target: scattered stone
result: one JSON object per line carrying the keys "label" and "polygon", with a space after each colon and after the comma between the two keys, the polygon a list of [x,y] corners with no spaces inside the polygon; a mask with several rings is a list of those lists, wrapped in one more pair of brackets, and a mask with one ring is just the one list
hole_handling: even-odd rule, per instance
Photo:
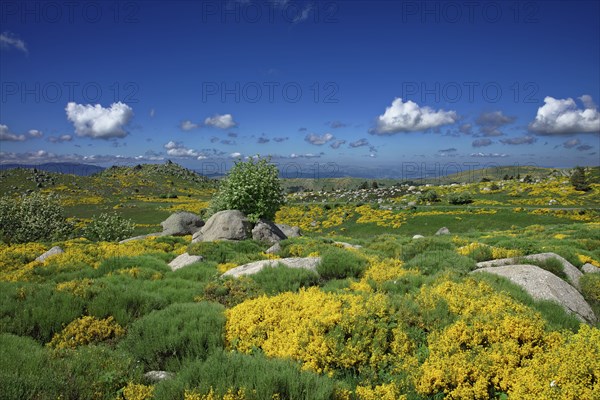
{"label": "scattered stone", "polygon": [[589,263],[585,263],[582,267],[581,269],[583,273],[589,274],[590,273],[600,273],[600,267],[596,267],[595,265]]}
{"label": "scattered stone", "polygon": [[280,244],[279,243],[275,243],[275,244],[265,251],[265,253],[270,254],[275,254],[279,253],[282,249]]}
{"label": "scattered stone", "polygon": [[345,248],[346,249],[359,249],[363,247],[360,245],[356,245],[345,242],[343,242],[335,241],[334,244],[339,245]]}
{"label": "scattered stone", "polygon": [[289,225],[283,224],[276,224],[277,227],[284,233],[287,238],[290,238],[302,236],[301,232],[299,227],[293,227]]}
{"label": "scattered stone", "polygon": [[451,233],[447,227],[442,227],[434,234],[437,235],[447,235]]}
{"label": "scattered stone", "polygon": [[578,289],[580,289],[579,280],[583,274],[571,263],[559,255],[554,253],[548,252],[550,253],[541,253],[520,257],[500,259],[476,263],[478,268],[493,267],[515,264],[522,264],[524,259],[525,260],[545,261],[549,259],[554,258],[558,260],[562,263],[564,272],[573,286]]}
{"label": "scattered stone", "polygon": [[252,224],[242,212],[238,210],[225,210],[216,213],[210,217],[202,228],[193,235],[192,243],[203,241],[230,240],[243,240],[251,238]]}
{"label": "scattered stone", "polygon": [[204,258],[201,256],[191,255],[187,252],[180,255],[174,259],[168,264],[172,271],[175,271],[179,269],[200,261]]}
{"label": "scattered stone", "polygon": [[299,268],[316,271],[317,265],[321,262],[321,257],[314,257],[300,258],[295,257],[291,258],[287,258],[270,260],[262,260],[240,266],[232,269],[224,273],[222,277],[230,276],[235,278],[246,275],[253,275],[268,267],[276,267],[280,264],[284,265],[290,268]]}
{"label": "scattered stone", "polygon": [[58,254],[65,253],[64,252],[61,247],[57,246],[55,246],[50,249],[35,259],[36,260],[34,261],[43,262],[48,258]]}
{"label": "scattered stone", "polygon": [[419,234],[417,234],[413,236],[412,239],[419,239],[424,238],[424,236]]}
{"label": "scattered stone", "polygon": [[163,227],[163,235],[178,236],[192,235],[198,231],[204,224],[204,223],[199,216],[191,212],[181,211],[182,212],[177,212],[169,216],[165,221],[161,222],[161,226]]}
{"label": "scattered stone", "polygon": [[410,207],[416,207],[417,203],[416,201],[411,201],[406,204]]}
{"label": "scattered stone", "polygon": [[260,220],[255,226],[252,230],[252,238],[257,241],[266,242],[272,244],[276,243],[282,240],[287,239],[287,237],[278,226],[274,223],[270,221],[264,220]]}
{"label": "scattered stone", "polygon": [[163,371],[149,371],[144,374],[144,378],[149,381],[154,382],[159,382],[163,380],[173,378],[174,376],[175,375],[171,372]]}
{"label": "scattered stone", "polygon": [[153,233],[142,235],[137,236],[125,239],[118,242],[120,244],[126,243],[131,241],[140,240],[146,239],[146,238],[154,236],[161,236],[164,234],[161,232],[157,232]]}
{"label": "scattered stone", "polygon": [[567,311],[573,314],[583,322],[591,323],[595,323],[597,319],[592,309],[579,292],[572,286],[555,275],[537,266],[524,264],[488,267],[475,270],[471,273],[478,273],[485,272],[505,277],[522,288],[535,299],[553,301],[557,303]]}

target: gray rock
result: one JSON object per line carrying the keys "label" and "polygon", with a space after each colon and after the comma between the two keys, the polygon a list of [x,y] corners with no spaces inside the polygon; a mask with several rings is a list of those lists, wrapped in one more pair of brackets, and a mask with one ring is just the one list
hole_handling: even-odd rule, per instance
{"label": "gray rock", "polygon": [[64,252],[61,247],[57,246],[55,246],[50,249],[41,255],[36,258],[35,261],[42,262],[43,262],[50,257],[56,255],[60,254]]}
{"label": "gray rock", "polygon": [[279,243],[275,243],[275,244],[265,251],[265,253],[270,254],[274,254],[279,253],[282,249],[280,244]]}
{"label": "gray rock", "polygon": [[186,252],[180,255],[174,259],[168,264],[172,271],[174,271],[192,264],[197,262],[202,261],[203,257],[201,256],[191,255]]}
{"label": "gray rock", "polygon": [[161,226],[163,227],[163,235],[179,236],[192,235],[198,231],[204,224],[204,223],[199,216],[191,212],[181,211],[182,212],[177,212],[169,216],[165,221],[161,222]]}
{"label": "gray rock", "polygon": [[142,235],[137,236],[125,239],[118,242],[120,244],[126,243],[131,241],[140,240],[153,236],[163,236],[163,232],[156,232],[154,233],[153,233]]}
{"label": "gray rock", "polygon": [[434,234],[437,235],[447,235],[451,233],[447,227],[442,227]]}
{"label": "gray rock", "polygon": [[416,201],[411,201],[406,204],[410,207],[416,207],[417,203]]}
{"label": "gray rock", "polygon": [[238,210],[225,210],[216,213],[209,218],[201,229],[193,235],[192,243],[203,241],[230,240],[243,240],[251,238],[252,224],[244,214]]}
{"label": "gray rock", "polygon": [[335,240],[334,244],[339,245],[345,248],[346,249],[359,249],[363,247],[360,245],[356,245],[344,242],[336,241]]}
{"label": "gray rock", "polygon": [[478,273],[485,272],[505,277],[522,288],[535,299],[553,301],[557,303],[567,311],[573,314],[583,322],[591,323],[595,323],[597,319],[592,309],[579,292],[571,285],[549,272],[537,266],[523,264],[494,267],[488,267],[475,270],[471,273]]}
{"label": "gray rock", "polygon": [[581,269],[585,274],[596,273],[600,273],[600,268],[593,265],[594,264],[587,263],[583,265]]}
{"label": "gray rock", "polygon": [[424,236],[419,234],[417,234],[413,236],[412,239],[419,239],[424,238]]}
{"label": "gray rock", "polygon": [[274,223],[270,221],[264,220],[260,220],[254,227],[252,230],[252,238],[257,241],[266,242],[272,244],[276,243],[282,240],[287,239],[287,237],[278,226]]}
{"label": "gray rock", "polygon": [[240,276],[256,274],[265,268],[272,267],[276,267],[280,264],[284,265],[290,268],[299,268],[316,271],[317,265],[321,262],[321,257],[309,257],[305,258],[288,258],[269,260],[263,260],[243,265],[232,269],[224,273],[221,277],[226,277],[228,276],[236,278]]}
{"label": "gray rock", "polygon": [[550,253],[541,253],[520,257],[500,259],[476,263],[478,268],[493,267],[515,264],[523,264],[523,260],[545,261],[551,258],[555,258],[562,263],[564,272],[573,286],[580,289],[579,280],[583,274],[577,268],[564,258],[557,254],[548,252]]}
{"label": "gray rock", "polygon": [[287,238],[290,238],[302,236],[301,232],[299,227],[293,227],[289,225],[283,224],[276,224],[277,227],[285,234]]}
{"label": "gray rock", "polygon": [[154,382],[159,382],[163,380],[173,378],[174,376],[175,375],[171,372],[163,371],[149,371],[144,374],[144,378],[149,381]]}

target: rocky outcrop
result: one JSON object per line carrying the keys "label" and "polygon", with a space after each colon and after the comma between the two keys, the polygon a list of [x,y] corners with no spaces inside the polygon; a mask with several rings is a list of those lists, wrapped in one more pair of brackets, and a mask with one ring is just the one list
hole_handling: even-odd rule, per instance
{"label": "rocky outcrop", "polygon": [[276,224],[276,225],[285,235],[288,238],[298,237],[301,236],[301,232],[299,227],[293,227],[289,225],[283,224]]}
{"label": "rocky outcrop", "polygon": [[251,238],[252,225],[244,213],[238,210],[225,210],[216,213],[210,217],[202,228],[193,235],[192,243],[204,241],[204,242],[220,240],[243,240]]}
{"label": "rocky outcrop", "polygon": [[552,301],[557,303],[568,312],[573,314],[583,322],[591,323],[595,323],[597,319],[592,309],[579,292],[572,286],[552,273],[534,265],[520,264],[512,265],[485,267],[474,271],[471,273],[488,273],[504,277],[508,279],[519,286],[535,299]]}
{"label": "rocky outcrop", "polygon": [[276,243],[264,252],[267,254],[275,254],[279,253],[282,249],[281,245],[278,243]]}
{"label": "rocky outcrop", "polygon": [[187,253],[183,253],[177,257],[168,264],[172,271],[175,271],[181,268],[185,267],[194,263],[202,261],[203,257],[195,255],[191,255]]}
{"label": "rocky outcrop", "polygon": [[204,221],[197,215],[191,212],[181,211],[182,212],[177,212],[169,216],[165,221],[161,222],[163,229],[162,235],[175,236],[179,236],[192,235],[198,231],[204,225]]}
{"label": "rocky outcrop", "polygon": [[287,239],[287,237],[281,229],[274,223],[270,221],[266,220],[260,220],[254,227],[252,230],[252,239],[259,241],[268,243],[273,244],[285,239]]}
{"label": "rocky outcrop", "polygon": [[413,236],[412,239],[419,239],[424,238],[424,236],[419,234],[417,234]]}
{"label": "rocky outcrop", "polygon": [[280,265],[283,265],[290,268],[300,268],[315,271],[321,260],[321,257],[309,257],[305,258],[288,258],[269,260],[263,260],[243,265],[232,269],[224,273],[221,277],[226,277],[228,276],[236,278],[242,276],[255,274],[261,271],[262,269],[270,267],[276,267]]}
{"label": "rocky outcrop", "polygon": [[143,375],[145,379],[151,382],[156,383],[161,381],[167,379],[173,378],[175,375],[174,373],[165,371],[148,371]]}
{"label": "rocky outcrop", "polygon": [[499,266],[515,264],[524,264],[524,261],[530,260],[541,261],[545,261],[552,258],[559,260],[563,266],[563,270],[572,285],[579,289],[579,280],[583,274],[571,263],[559,255],[554,253],[542,253],[530,255],[522,257],[499,259],[476,263],[478,268],[496,267]]}
{"label": "rocky outcrop", "polygon": [[60,254],[64,252],[61,247],[57,246],[55,246],[50,249],[41,255],[36,258],[35,261],[42,262],[43,262],[50,257]]}
{"label": "rocky outcrop", "polygon": [[600,273],[600,267],[596,267],[595,265],[589,263],[585,263],[581,268],[581,271],[586,274],[596,273]]}
{"label": "rocky outcrop", "polygon": [[342,247],[346,249],[359,249],[363,247],[360,245],[356,245],[345,242],[335,241],[334,244]]}

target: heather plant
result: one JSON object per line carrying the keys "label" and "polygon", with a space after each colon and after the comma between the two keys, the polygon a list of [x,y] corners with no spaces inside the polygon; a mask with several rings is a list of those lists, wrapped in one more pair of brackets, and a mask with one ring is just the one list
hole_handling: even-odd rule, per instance
{"label": "heather plant", "polygon": [[189,400],[215,400],[219,399],[238,400],[286,399],[313,400],[337,399],[338,385],[332,378],[307,371],[301,371],[297,363],[287,360],[266,357],[260,354],[250,356],[234,352],[216,351],[203,360],[195,360],[188,363],[181,369],[175,378],[163,381],[156,385],[154,393],[154,400],[184,399]]}
{"label": "heather plant", "polygon": [[222,210],[233,209],[240,210],[253,220],[258,220],[259,218],[274,219],[275,214],[284,203],[284,193],[280,183],[278,170],[276,166],[270,163],[270,159],[257,157],[251,158],[247,161],[237,161],[221,184],[219,190],[212,199],[209,211],[209,215]]}
{"label": "heather plant", "polygon": [[84,236],[90,240],[99,241],[117,241],[125,239],[131,236],[135,229],[135,225],[131,220],[125,219],[114,213],[103,213],[98,216],[94,216],[91,223],[84,228]]}
{"label": "heather plant", "polygon": [[288,291],[295,292],[303,287],[316,286],[319,282],[319,277],[315,272],[300,268],[291,268],[281,265],[271,268],[265,268],[258,273],[251,276],[252,279],[258,283],[264,292],[270,295],[274,295],[279,293]]}
{"label": "heather plant", "polygon": [[36,192],[17,199],[6,196],[0,197],[0,240],[9,243],[22,243],[38,241],[49,242],[64,239],[70,235],[73,230],[73,225],[66,219],[63,208],[56,197],[51,195],[46,196]]}
{"label": "heather plant", "polygon": [[331,247],[323,252],[321,256],[321,261],[317,267],[317,271],[322,278],[326,280],[333,279],[358,278],[366,268],[367,264],[367,259],[363,256],[350,250],[340,249],[341,248]]}
{"label": "heather plant", "polygon": [[456,205],[460,205],[469,204],[473,202],[473,198],[471,194],[467,192],[463,192],[459,193],[452,193],[448,195],[448,202],[451,204]]}
{"label": "heather plant", "polygon": [[246,300],[258,297],[264,293],[260,285],[253,279],[249,277],[244,276],[237,278],[233,278],[229,277],[213,281],[207,284],[204,288],[204,294],[195,298],[199,301],[205,300],[219,303],[227,307],[232,307],[245,301]]}
{"label": "heather plant", "polygon": [[225,321],[223,313],[223,307],[215,303],[201,302],[199,303],[184,303],[174,304],[160,311],[154,311],[130,325],[128,333],[122,343],[122,349],[128,352],[148,370],[176,370],[187,359],[205,359],[213,352],[223,347],[223,332]]}

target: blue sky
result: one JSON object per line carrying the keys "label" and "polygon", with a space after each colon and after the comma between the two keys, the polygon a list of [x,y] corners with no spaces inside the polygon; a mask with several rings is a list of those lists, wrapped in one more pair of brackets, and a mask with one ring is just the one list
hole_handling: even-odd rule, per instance
{"label": "blue sky", "polygon": [[409,165],[434,170],[470,168],[474,165],[533,165],[557,167],[599,165],[600,129],[600,3],[593,1],[426,1],[332,1],[256,0],[154,1],[6,1],[2,2],[0,12],[0,162],[28,162],[75,161],[105,165],[172,160],[197,170],[221,168],[239,157],[270,154],[279,163],[305,173],[318,163],[321,171],[371,171],[375,174],[390,175]]}

